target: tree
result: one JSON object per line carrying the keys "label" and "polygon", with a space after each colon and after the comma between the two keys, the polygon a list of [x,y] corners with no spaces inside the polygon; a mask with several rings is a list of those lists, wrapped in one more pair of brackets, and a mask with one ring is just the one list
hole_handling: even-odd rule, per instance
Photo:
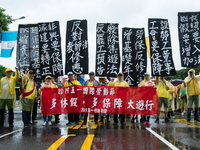
{"label": "tree", "polygon": [[12,23],[12,16],[7,15],[3,12],[5,12],[5,9],[4,8],[0,8],[0,28],[3,24],[2,30],[0,31],[8,31],[9,29],[8,25],[11,23]]}
{"label": "tree", "polygon": [[[184,80],[188,75],[188,71],[192,68],[188,68],[184,69],[178,70],[176,72],[176,75],[172,76],[169,76],[173,79],[180,79]],[[200,73],[200,69],[198,68],[193,69],[195,70],[195,73],[196,75]]]}

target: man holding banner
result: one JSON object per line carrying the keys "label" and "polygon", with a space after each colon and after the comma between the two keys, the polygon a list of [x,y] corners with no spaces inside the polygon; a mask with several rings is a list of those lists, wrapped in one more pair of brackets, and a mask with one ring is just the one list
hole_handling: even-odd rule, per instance
{"label": "man holding banner", "polygon": [[[64,87],[75,85],[81,85],[81,83],[79,81],[75,80],[72,72],[68,72],[68,78],[69,80],[65,82]],[[69,122],[65,125],[68,125],[73,124],[73,120],[77,126],[79,123],[78,124],[79,118],[79,113],[68,113],[68,120]]]}
{"label": "man holding banner", "polygon": [[[117,74],[117,76],[118,80],[114,82],[113,86],[118,87],[125,87],[123,88],[129,87],[128,83],[124,80],[123,79],[124,77],[123,72],[122,74],[121,72]],[[121,119],[121,125],[126,125],[125,122],[125,115],[120,115]],[[118,117],[117,119],[118,115],[116,113],[114,116],[114,121],[113,125],[117,125],[118,123]]]}
{"label": "man holding banner", "polygon": [[[95,76],[94,72],[90,72],[89,74],[89,78],[91,78],[85,82],[84,85],[85,86],[100,86],[100,84],[96,79],[95,81]],[[94,118],[95,124],[98,124],[98,114],[94,114]],[[83,126],[84,125],[85,125],[87,121],[88,113],[85,113],[84,120]]]}
{"label": "man holding banner", "polygon": [[13,123],[14,117],[13,108],[16,108],[16,100],[15,85],[19,78],[20,78],[20,74],[18,70],[18,67],[15,67],[16,71],[15,77],[12,76],[13,70],[9,68],[6,69],[5,74],[6,72],[6,77],[1,78],[0,83],[0,127],[3,127],[4,121],[4,114],[6,105],[9,111],[9,127],[13,127],[14,126]]}

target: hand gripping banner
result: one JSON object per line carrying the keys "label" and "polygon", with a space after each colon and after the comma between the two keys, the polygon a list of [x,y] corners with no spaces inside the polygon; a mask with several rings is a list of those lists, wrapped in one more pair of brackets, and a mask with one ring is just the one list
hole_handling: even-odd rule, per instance
{"label": "hand gripping banner", "polygon": [[69,86],[71,87],[57,88],[46,88],[42,90],[41,98],[42,104],[42,114],[45,115],[54,114],[77,113],[86,113],[111,114],[118,114],[151,115],[157,114],[158,110],[158,98],[156,88],[150,87],[126,87],[128,88],[120,87],[101,87],[97,86],[92,87],[84,86]]}

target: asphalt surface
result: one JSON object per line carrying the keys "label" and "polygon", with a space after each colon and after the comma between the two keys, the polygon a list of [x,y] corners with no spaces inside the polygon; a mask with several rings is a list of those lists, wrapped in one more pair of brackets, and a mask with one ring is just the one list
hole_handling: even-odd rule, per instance
{"label": "asphalt surface", "polygon": [[[38,113],[38,123],[32,124],[29,128],[24,128],[23,125],[21,112],[18,108],[14,111],[15,113],[14,118],[14,127],[10,128],[7,120],[8,114],[5,115],[5,120],[4,127],[0,128],[0,149],[17,150],[43,150],[47,149],[74,150],[84,149],[101,150],[158,150],[179,149],[196,150],[200,149],[200,136],[199,132],[200,128],[200,123],[193,123],[195,122],[187,123],[186,120],[186,115],[182,116],[176,115],[176,119],[171,119],[169,124],[164,122],[164,116],[161,116],[160,123],[158,124],[154,123],[155,119],[155,116],[151,116],[150,123],[151,121],[151,126],[145,126],[139,122],[131,123],[131,118],[126,118],[126,125],[122,126],[119,124],[115,126],[113,124],[113,119],[111,114],[110,123],[105,122],[102,124],[95,125],[93,121],[93,115],[90,115],[90,120],[88,120],[88,125],[82,125],[83,120],[78,127],[77,125],[66,126],[67,120],[67,115],[60,115],[60,123],[53,122],[53,126],[43,126],[42,116]],[[54,116],[52,120],[54,121]]]}

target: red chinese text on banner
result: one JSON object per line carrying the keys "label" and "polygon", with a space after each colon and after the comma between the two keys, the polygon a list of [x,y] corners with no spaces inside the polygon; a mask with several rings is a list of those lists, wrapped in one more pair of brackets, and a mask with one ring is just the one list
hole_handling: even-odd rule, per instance
{"label": "red chinese text on banner", "polygon": [[42,91],[41,101],[42,103],[42,115],[54,114],[77,113],[86,113],[91,112],[89,113],[110,114],[131,114],[138,115],[136,114],[145,115],[152,115],[157,114],[158,110],[158,98],[156,89],[152,87],[126,87],[128,88],[120,87],[102,87],[98,86],[94,87],[82,86],[69,86],[71,87],[57,88],[44,88]]}

